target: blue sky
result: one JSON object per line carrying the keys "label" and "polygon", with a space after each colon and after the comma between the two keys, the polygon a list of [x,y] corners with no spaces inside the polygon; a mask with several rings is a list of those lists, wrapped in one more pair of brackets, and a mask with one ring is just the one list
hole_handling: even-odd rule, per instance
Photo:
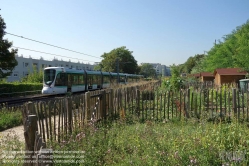
{"label": "blue sky", "polygon": [[[6,32],[47,43],[72,50],[90,55],[90,56],[75,53],[41,44],[10,35],[5,35],[4,38],[13,42],[13,46],[35,50],[70,57],[70,61],[78,61],[72,58],[79,58],[80,62],[87,63],[97,62],[102,61],[100,57],[104,52],[108,52],[115,48],[124,46],[131,51],[138,64],[143,63],[160,63],[164,65],[180,64],[185,62],[191,56],[210,50],[216,40],[221,40],[223,36],[230,33],[237,27],[245,23],[249,18],[249,0],[75,0],[71,1],[61,0],[0,0],[1,8],[0,13],[4,19],[7,26]],[[18,54],[27,57],[39,58],[42,56],[44,59],[51,60],[55,57],[59,59],[69,60],[69,58],[38,53],[25,50],[19,49]]]}

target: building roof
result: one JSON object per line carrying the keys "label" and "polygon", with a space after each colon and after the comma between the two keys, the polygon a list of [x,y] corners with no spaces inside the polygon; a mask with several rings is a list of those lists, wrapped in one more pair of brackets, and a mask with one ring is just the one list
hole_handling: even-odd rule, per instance
{"label": "building roof", "polygon": [[246,75],[247,73],[247,72],[240,68],[219,68],[221,69],[216,69],[214,72],[214,76],[217,72],[219,75]]}
{"label": "building roof", "polygon": [[190,76],[196,77],[200,77],[200,73],[196,73],[194,74],[190,74]]}
{"label": "building roof", "polygon": [[200,75],[204,77],[214,77],[213,73],[209,72],[201,72]]}

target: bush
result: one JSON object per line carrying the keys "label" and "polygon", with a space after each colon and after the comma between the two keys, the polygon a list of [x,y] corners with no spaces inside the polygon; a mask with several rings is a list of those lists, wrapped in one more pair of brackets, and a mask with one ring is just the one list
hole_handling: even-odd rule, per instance
{"label": "bush", "polygon": [[0,84],[0,87],[1,93],[11,93],[20,92],[31,91],[42,90],[43,84],[41,83],[19,83],[15,82],[17,83],[4,83]]}
{"label": "bush", "polygon": [[18,126],[22,124],[22,115],[21,110],[17,109],[19,110],[12,111],[7,109],[8,108],[2,108],[4,109],[0,110],[0,131],[2,131],[13,127]]}

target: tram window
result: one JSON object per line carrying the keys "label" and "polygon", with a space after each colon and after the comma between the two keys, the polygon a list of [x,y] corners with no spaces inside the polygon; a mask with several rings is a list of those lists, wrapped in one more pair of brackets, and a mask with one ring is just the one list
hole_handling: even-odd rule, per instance
{"label": "tram window", "polygon": [[57,73],[55,84],[55,86],[65,86],[66,84],[66,77],[65,73],[59,73],[58,75]]}
{"label": "tram window", "polygon": [[73,76],[73,83],[74,85],[78,85],[78,76],[79,75],[75,74]]}
{"label": "tram window", "polygon": [[96,76],[94,74],[92,77],[92,84],[95,84],[96,82]]}
{"label": "tram window", "polygon": [[98,77],[98,84],[101,84],[101,75],[96,76]]}
{"label": "tram window", "polygon": [[94,84],[99,84],[99,76],[97,75],[92,76],[94,77]]}
{"label": "tram window", "polygon": [[96,76],[94,74],[92,77],[92,84],[96,84]]}
{"label": "tram window", "polygon": [[55,72],[57,72],[53,69],[46,69],[48,70],[44,70],[44,83],[47,85],[51,85],[54,80],[55,76]]}
{"label": "tram window", "polygon": [[110,77],[108,76],[104,76],[103,79],[103,83],[110,83]]}
{"label": "tram window", "polygon": [[72,86],[73,82],[73,75],[72,74],[68,74],[68,86]]}
{"label": "tram window", "polygon": [[79,75],[79,84],[83,85],[84,83],[84,79],[83,75]]}

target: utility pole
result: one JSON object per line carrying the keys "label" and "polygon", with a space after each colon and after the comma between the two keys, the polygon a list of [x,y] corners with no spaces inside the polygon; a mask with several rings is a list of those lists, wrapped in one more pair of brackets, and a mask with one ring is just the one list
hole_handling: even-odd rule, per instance
{"label": "utility pole", "polygon": [[117,73],[117,83],[119,83],[119,58],[116,59]]}

